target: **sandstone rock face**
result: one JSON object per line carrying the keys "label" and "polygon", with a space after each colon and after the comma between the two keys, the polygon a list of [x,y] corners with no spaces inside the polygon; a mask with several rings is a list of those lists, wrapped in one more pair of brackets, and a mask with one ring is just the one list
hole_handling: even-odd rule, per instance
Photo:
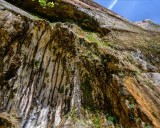
{"label": "sandstone rock face", "polygon": [[[51,19],[52,23],[43,19],[35,20],[34,16],[17,8],[2,0],[0,3],[0,78],[0,127],[5,128],[5,127],[40,128],[117,128],[160,128],[160,50],[160,33],[154,32],[146,31],[108,10],[91,1],[67,1],[55,2],[55,8],[51,9],[43,8],[33,1],[17,1],[15,5],[25,8],[32,7],[31,11],[51,17],[57,21]],[[64,17],[67,17],[73,21],[67,21],[60,18],[62,13]],[[87,22],[83,21],[79,22],[80,18],[88,19]],[[71,13],[63,8],[70,9]],[[112,24],[114,20],[115,25]]]}

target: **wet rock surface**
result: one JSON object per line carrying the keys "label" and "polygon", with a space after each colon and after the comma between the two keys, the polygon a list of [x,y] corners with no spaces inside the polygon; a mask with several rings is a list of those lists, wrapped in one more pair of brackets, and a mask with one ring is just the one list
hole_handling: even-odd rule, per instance
{"label": "wet rock surface", "polygon": [[[51,23],[45,20],[35,20],[31,15],[20,10],[16,11],[15,7],[10,8],[2,1],[0,5],[4,8],[0,8],[0,85],[0,117],[1,127],[46,128],[76,128],[103,128],[110,127],[139,128],[160,127],[160,85],[159,81],[160,65],[160,56],[159,52],[160,44],[160,37],[159,33],[154,33],[148,32],[133,26],[123,30],[115,29],[108,21],[104,24],[109,25],[113,28],[102,37],[101,32],[94,29],[86,30],[79,24],[63,21],[55,22]],[[81,11],[76,13],[88,18],[89,12],[83,10],[87,9],[81,6]],[[96,17],[98,16],[97,11],[93,14],[93,10],[90,14]],[[131,24],[126,21],[120,20],[125,25]],[[99,12],[99,14],[112,15],[104,11],[103,13]],[[69,7],[74,5],[69,3],[74,1],[68,1]],[[71,14],[71,19],[75,17]],[[94,24],[87,23],[91,26]],[[152,46],[156,44],[156,48]],[[82,9],[85,15],[82,14]],[[77,5],[75,1],[74,6]]]}

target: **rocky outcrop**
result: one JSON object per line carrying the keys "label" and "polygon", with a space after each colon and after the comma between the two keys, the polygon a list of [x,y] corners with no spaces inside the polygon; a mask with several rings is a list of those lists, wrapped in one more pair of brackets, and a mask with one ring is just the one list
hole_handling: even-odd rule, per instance
{"label": "rocky outcrop", "polygon": [[148,19],[142,21],[136,22],[137,25],[147,30],[153,31],[160,32],[160,25],[159,25]]}
{"label": "rocky outcrop", "polygon": [[42,5],[41,7],[37,0],[33,1],[29,0],[22,1],[22,0],[13,1],[15,0],[7,0],[10,2],[30,12],[38,14],[38,15],[47,19],[52,22],[58,21],[67,22],[73,22],[85,29],[97,32],[103,35],[107,34],[111,29],[125,30],[126,31],[138,32],[143,29],[130,22],[113,12],[99,5],[91,0],[55,0],[54,4],[54,8],[47,8],[47,7],[42,9]]}
{"label": "rocky outcrop", "polygon": [[[140,128],[160,127],[160,76],[160,42],[160,37],[159,33],[147,31],[140,28],[118,16],[104,9],[97,4],[93,5],[91,1],[87,3],[84,1],[68,1],[61,6],[55,7],[56,12],[48,13],[48,17],[53,14],[57,20],[52,23],[45,20],[37,20],[29,14],[1,0],[0,5],[0,55],[0,107],[1,111],[0,116],[0,121],[4,122],[1,127],[45,128],[49,127],[60,128],[78,128],[82,127],[87,128],[119,127]],[[35,4],[30,1],[24,2],[23,8],[36,5],[32,10],[44,15],[42,11],[49,11]],[[68,18],[75,22],[71,22],[59,19],[60,14],[67,17],[69,12],[63,10],[64,14],[62,12],[63,7],[71,9],[70,11],[75,11]],[[110,24],[109,21],[105,21],[105,26],[110,25],[110,27],[101,27],[104,16],[98,18],[99,14],[110,17],[111,22],[115,20],[116,26]],[[85,25],[78,20],[83,17],[89,19]],[[118,24],[123,24],[127,26],[121,29]],[[88,9],[86,4],[92,7]],[[74,14],[80,14],[77,18]],[[91,21],[91,15],[95,16]],[[21,3],[21,1],[17,1],[17,4]],[[100,21],[95,21],[96,17]],[[97,10],[94,9],[98,6]]]}

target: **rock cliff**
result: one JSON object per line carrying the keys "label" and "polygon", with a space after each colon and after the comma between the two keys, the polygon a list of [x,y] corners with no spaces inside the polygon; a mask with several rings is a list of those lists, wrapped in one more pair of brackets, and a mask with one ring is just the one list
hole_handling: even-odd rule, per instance
{"label": "rock cliff", "polygon": [[[8,0],[12,5],[2,0],[0,2],[0,102],[0,128],[93,128],[160,128],[160,33],[148,31],[128,21],[122,17],[92,1],[86,0],[74,0],[54,1],[54,8],[45,8],[39,5],[38,1],[26,0],[25,1],[19,0]],[[38,14],[38,18],[34,14]]]}

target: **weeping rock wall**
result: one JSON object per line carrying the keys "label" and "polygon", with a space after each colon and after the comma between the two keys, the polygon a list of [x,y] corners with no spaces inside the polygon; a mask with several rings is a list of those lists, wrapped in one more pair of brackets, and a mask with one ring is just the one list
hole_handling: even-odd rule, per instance
{"label": "weeping rock wall", "polygon": [[[68,128],[82,127],[91,128],[121,127],[128,128],[149,128],[151,127],[160,128],[160,69],[159,65],[160,59],[159,53],[160,43],[160,37],[159,33],[153,33],[144,31],[140,29],[141,33],[118,30],[113,30],[103,37],[100,37],[101,34],[94,31],[87,31],[74,23],[64,22],[58,22],[50,23],[44,20],[34,20],[7,8],[3,6],[0,9],[0,83],[0,127],[47,128],[53,127]],[[156,48],[152,46],[151,42],[155,44]]]}

